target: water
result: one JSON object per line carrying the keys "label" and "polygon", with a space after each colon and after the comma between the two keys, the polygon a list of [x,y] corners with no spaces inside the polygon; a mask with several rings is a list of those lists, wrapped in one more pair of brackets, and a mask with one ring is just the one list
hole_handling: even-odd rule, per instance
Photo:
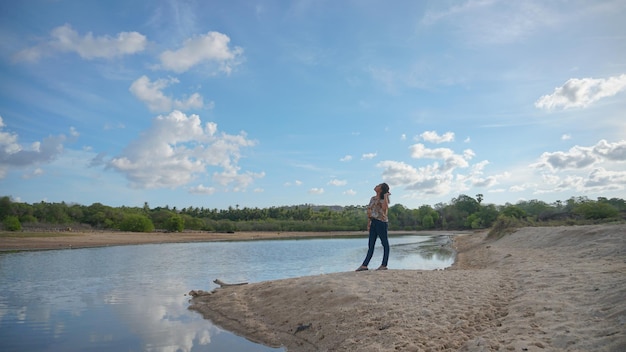
{"label": "water", "polygon": [[[196,312],[188,310],[189,298],[186,293],[193,289],[213,290],[217,286],[211,282],[217,278],[227,282],[254,282],[354,270],[364,258],[367,248],[367,238],[317,239],[161,244],[11,253],[0,253],[0,348],[4,351],[277,351],[283,351],[257,344],[223,330],[204,319]],[[402,236],[390,238],[391,254],[388,266],[392,269],[438,269],[450,266],[454,260],[453,253],[443,245],[450,241],[448,236]],[[379,242],[370,266],[378,266],[382,257],[382,248]]]}

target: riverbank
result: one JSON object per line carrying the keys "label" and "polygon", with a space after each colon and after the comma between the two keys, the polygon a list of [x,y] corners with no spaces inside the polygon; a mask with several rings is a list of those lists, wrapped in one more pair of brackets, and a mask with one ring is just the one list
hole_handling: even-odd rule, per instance
{"label": "riverbank", "polygon": [[77,231],[59,231],[55,232],[0,232],[0,251],[37,250],[63,249],[97,247],[121,245],[198,242],[279,239],[333,237],[342,237],[361,236],[367,238],[367,233],[363,232],[239,232],[229,233],[195,232],[169,233],[155,232],[147,233],[100,231],[83,232]]}
{"label": "riverbank", "polygon": [[525,228],[497,240],[488,240],[485,233],[457,235],[454,242],[458,253],[456,264],[448,270],[436,271],[393,270],[338,273],[225,287],[192,299],[190,307],[224,328],[270,346],[284,346],[290,351],[497,351],[626,351],[626,225],[594,225],[565,227]]}

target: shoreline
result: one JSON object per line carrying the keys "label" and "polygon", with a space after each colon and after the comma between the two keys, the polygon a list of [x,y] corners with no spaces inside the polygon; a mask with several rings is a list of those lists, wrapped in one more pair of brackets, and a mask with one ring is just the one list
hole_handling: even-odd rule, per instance
{"label": "shoreline", "polygon": [[[50,250],[90,248],[125,245],[205,242],[226,241],[277,240],[324,238],[341,238],[360,237],[367,238],[367,231],[298,232],[273,232],[269,231],[257,232],[238,232],[230,233],[196,232],[169,233],[163,232],[140,233],[134,232],[95,231],[30,232],[0,232],[0,252],[21,251]],[[440,234],[454,234],[467,233],[467,231],[389,231],[391,237],[403,234],[417,235]]]}
{"label": "shoreline", "polygon": [[457,257],[452,267],[445,270],[397,270],[336,273],[223,287],[210,292],[192,291],[189,309],[196,311],[215,324],[255,342],[272,347],[283,347],[290,351],[503,351],[626,351],[626,224],[612,225],[567,226],[544,228],[524,228],[498,239],[486,239],[486,232],[453,236]]}

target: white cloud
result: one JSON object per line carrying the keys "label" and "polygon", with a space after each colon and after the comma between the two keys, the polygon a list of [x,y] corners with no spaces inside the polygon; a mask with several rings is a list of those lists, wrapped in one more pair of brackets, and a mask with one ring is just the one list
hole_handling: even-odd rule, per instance
{"label": "white cloud", "polygon": [[384,161],[377,164],[377,166],[384,169],[382,173],[383,180],[393,186],[404,186],[407,190],[420,191],[426,194],[439,195],[446,194],[451,191],[454,178],[450,172],[439,172],[437,165],[433,165],[424,167],[416,168],[403,162],[393,161]]}
{"label": "white cloud", "polygon": [[515,186],[511,186],[509,189],[510,192],[522,192],[528,188],[523,185],[513,185]]}
{"label": "white cloud", "polygon": [[451,132],[447,132],[442,135],[438,135],[436,131],[424,131],[420,136],[422,140],[433,143],[437,143],[437,144],[446,142],[450,142],[454,141],[455,135],[455,134]]}
{"label": "white cloud", "polygon": [[208,187],[201,184],[197,185],[199,186],[191,187],[189,190],[190,193],[197,194],[202,194],[209,195],[213,194],[217,191],[215,187]]}
{"label": "white cloud", "polygon": [[418,159],[426,158],[429,159],[442,159],[444,163],[440,171],[445,171],[452,170],[456,168],[463,168],[469,165],[468,161],[475,155],[470,149],[464,151],[463,155],[456,154],[452,149],[446,148],[436,148],[434,149],[426,148],[423,144],[419,143],[410,147],[411,157]]}
{"label": "white cloud", "polygon": [[[485,176],[483,170],[490,163],[486,160],[472,165],[468,162],[476,155],[473,151],[468,149],[459,154],[451,149],[445,148],[430,149],[419,143],[410,147],[411,157],[417,159],[436,159],[432,164],[416,167],[402,161],[383,161],[376,165],[383,169],[382,178],[393,187],[403,186],[407,192],[407,197],[420,197],[416,194],[423,195],[441,196],[454,192],[462,192],[474,187],[493,187],[511,175],[507,173]],[[469,168],[464,174],[460,173],[459,169]]]}
{"label": "white cloud", "polygon": [[343,162],[351,161],[353,157],[351,155],[348,155],[344,156],[344,157],[339,160]]}
{"label": "white cloud", "polygon": [[[0,118],[0,179],[4,178],[9,170],[13,168],[27,167],[52,161],[62,153],[64,148],[63,145],[66,139],[65,135],[50,136],[40,141],[33,142],[30,146],[26,147],[22,145],[18,142],[19,136],[14,133],[4,131],[5,124],[1,116]],[[40,174],[35,171],[32,176]]]}
{"label": "white cloud", "polygon": [[19,151],[23,148],[17,143],[18,137],[16,134],[2,131],[2,129],[6,126],[3,121],[2,117],[0,115],[0,145],[2,148],[2,154],[11,154]]}
{"label": "white cloud", "polygon": [[188,39],[183,44],[182,48],[175,51],[167,50],[160,55],[161,65],[165,69],[180,73],[185,72],[196,65],[210,63],[217,64],[219,71],[230,74],[233,68],[241,62],[243,49],[239,47],[229,48],[230,39],[227,35],[217,32],[208,32],[207,34]]}
{"label": "white cloud", "polygon": [[604,98],[613,96],[626,89],[626,73],[622,75],[605,79],[598,79],[588,78],[578,79],[574,78],[570,79],[561,87],[556,88],[552,94],[543,96],[535,102],[535,107],[548,110],[559,108],[567,109],[570,108],[584,108]]}
{"label": "white cloud", "polygon": [[19,61],[27,61],[36,62],[43,56],[52,54],[55,52],[75,52],[83,58],[88,60],[92,59],[101,58],[109,59],[125,55],[135,54],[144,50],[147,45],[147,40],[145,36],[137,32],[119,32],[116,37],[111,37],[107,35],[96,37],[90,32],[81,37],[68,23],[52,30],[49,41],[21,51],[14,56],[14,60]]}
{"label": "white cloud", "polygon": [[576,146],[571,148],[568,152],[556,151],[558,152],[544,152],[541,156],[538,163],[530,165],[537,168],[547,168],[552,170],[567,169],[578,169],[588,167],[594,164],[598,159],[597,155],[593,155],[592,148]]}
{"label": "white cloud", "polygon": [[223,186],[231,185],[232,191],[238,192],[245,191],[249,185],[253,183],[254,179],[261,178],[265,176],[265,172],[257,173],[249,172],[239,173],[240,167],[231,165],[227,165],[229,166],[224,167],[223,171],[213,173],[213,180]]}
{"label": "white cloud", "polygon": [[467,160],[468,160],[472,159],[475,155],[475,154],[472,149],[467,149],[463,151],[463,158]]}
{"label": "white cloud", "polygon": [[324,193],[324,189],[322,188],[312,188],[307,192],[310,194],[314,194],[319,195]]}
{"label": "white cloud", "polygon": [[363,154],[361,159],[364,160],[372,159],[377,156],[377,153],[366,153],[364,154]]}
{"label": "white cloud", "polygon": [[423,144],[419,143],[410,147],[411,153],[411,157],[416,158],[443,159],[453,157],[455,154],[453,150],[448,148],[436,148],[434,149],[426,148]]}
{"label": "white cloud", "polygon": [[352,196],[356,195],[356,191],[352,190],[354,189],[350,189],[348,190],[343,192],[344,195]]}
{"label": "white cloud", "polygon": [[500,184],[501,181],[507,179],[511,177],[511,173],[507,172],[500,174],[484,176],[484,168],[490,163],[486,160],[484,160],[471,166],[471,170],[469,174],[465,176],[463,175],[457,175],[457,179],[463,183],[476,187],[490,188]]}
{"label": "white cloud", "polygon": [[610,143],[605,140],[600,140],[593,148],[594,152],[598,155],[603,157],[609,160],[616,161],[626,161],[626,139],[615,143]]}
{"label": "white cloud", "polygon": [[411,157],[421,160],[430,159],[435,160],[430,165],[414,166],[406,162],[390,160],[379,162],[376,166],[382,169],[382,179],[393,187],[404,187],[403,198],[423,201],[430,196],[434,198],[455,193],[462,193],[472,190],[486,192],[524,192],[528,194],[563,193],[563,192],[596,193],[620,191],[626,189],[626,171],[621,164],[626,162],[626,140],[615,142],[601,140],[593,146],[576,146],[567,151],[547,152],[542,154],[538,161],[530,166],[522,165],[516,169],[488,175],[485,170],[490,163],[486,160],[470,164],[476,153],[469,149],[460,153],[448,148],[427,148],[422,144],[416,144],[410,147]]}
{"label": "white cloud", "polygon": [[603,168],[596,168],[589,173],[588,177],[585,181],[585,187],[600,187],[603,189],[623,189],[626,184],[626,172],[622,171],[613,171],[607,170]]}
{"label": "white cloud", "polygon": [[[168,112],[174,109],[185,111],[192,109],[201,109],[204,105],[202,96],[198,93],[194,93],[185,100],[178,100],[167,96],[163,93],[163,89],[167,88],[171,83],[179,83],[178,79],[174,78],[164,79],[159,79],[153,82],[148,77],[144,75],[132,83],[129,90],[133,95],[146,104],[151,111],[156,112]],[[211,102],[210,107],[214,106]]]}
{"label": "white cloud", "polygon": [[303,182],[299,180],[295,180],[293,183],[289,182],[287,182],[283,185],[287,187],[294,185],[295,186],[300,186],[304,183]]}
{"label": "white cloud", "polygon": [[342,180],[334,179],[328,182],[329,185],[338,186],[344,186],[348,183],[347,182],[346,180]]}
{"label": "white cloud", "polygon": [[555,152],[544,152],[540,157],[538,162],[530,165],[535,168],[552,170],[577,169],[582,169],[590,167],[604,159],[614,161],[626,162],[626,139],[615,143],[610,143],[605,140],[600,140],[595,146],[589,147],[575,146],[571,148],[566,152],[559,151]]}
{"label": "white cloud", "polygon": [[605,140],[600,140],[596,145],[588,147],[577,146],[573,147],[566,152],[559,151],[550,153],[543,153],[537,162],[530,166],[544,172],[541,175],[543,183],[537,187],[535,193],[541,194],[562,191],[573,190],[579,192],[603,192],[626,189],[626,172],[621,164],[626,162],[626,140],[610,143]]}
{"label": "white cloud", "polygon": [[571,135],[567,134],[563,134],[561,137],[561,140],[570,140],[572,138]]}
{"label": "white cloud", "polygon": [[[179,111],[175,111],[166,116],[159,116],[154,119],[152,126],[137,139],[127,146],[122,154],[109,161],[108,166],[126,175],[132,186],[136,188],[175,188],[189,183],[198,177],[207,174],[210,167],[220,170],[213,173],[213,180],[223,186],[231,186],[234,191],[244,190],[255,178],[264,177],[263,173],[257,174],[249,172],[240,173],[239,163],[241,148],[254,146],[256,142],[248,139],[244,131],[237,135],[230,135],[225,133],[217,134],[217,124],[210,122],[202,125],[198,115],[186,115]],[[194,190],[204,190],[197,186]]]}
{"label": "white cloud", "polygon": [[594,190],[600,190],[601,187],[585,187],[585,177],[578,175],[566,175],[562,176],[556,175],[545,175],[541,186],[535,188],[534,193],[537,194],[542,194],[568,191],[587,192]]}

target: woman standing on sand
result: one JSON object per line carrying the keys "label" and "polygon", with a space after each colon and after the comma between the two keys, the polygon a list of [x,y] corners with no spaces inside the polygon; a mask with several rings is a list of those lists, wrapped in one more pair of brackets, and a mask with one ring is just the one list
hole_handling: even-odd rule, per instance
{"label": "woman standing on sand", "polygon": [[363,271],[368,270],[368,265],[373,255],[376,241],[378,237],[380,237],[384,252],[381,266],[376,270],[387,270],[387,265],[390,251],[388,239],[388,219],[389,191],[389,186],[385,183],[381,183],[374,188],[376,195],[371,198],[367,209],[369,238],[367,254],[362,264],[356,271]]}

